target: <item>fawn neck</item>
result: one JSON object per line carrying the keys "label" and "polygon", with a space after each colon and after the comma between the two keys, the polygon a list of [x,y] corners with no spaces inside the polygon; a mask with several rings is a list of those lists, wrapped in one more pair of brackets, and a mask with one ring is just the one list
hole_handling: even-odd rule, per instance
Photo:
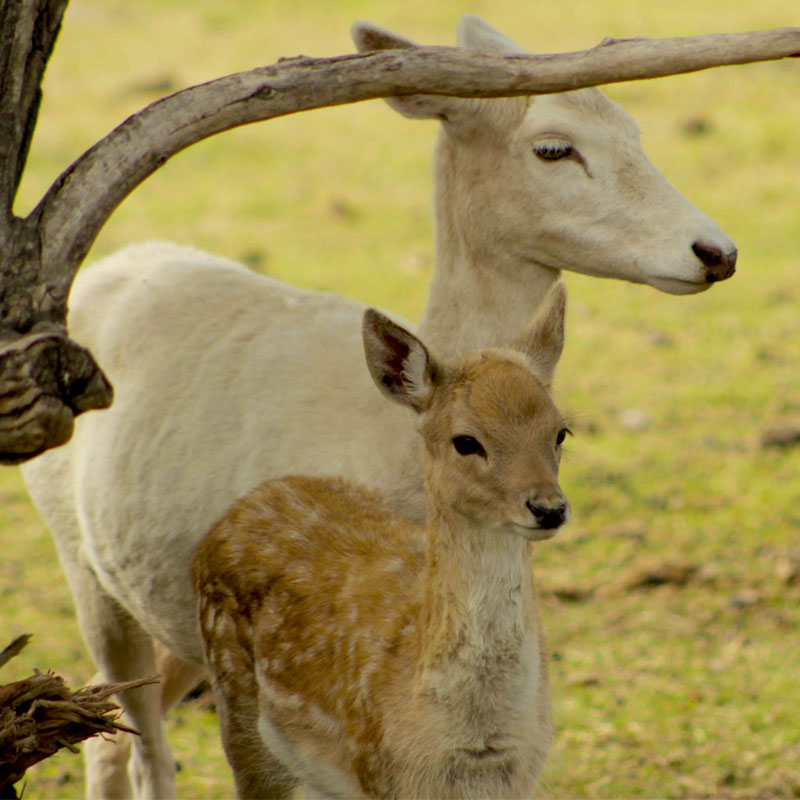
{"label": "fawn neck", "polygon": [[531,564],[531,545],[520,536],[495,528],[480,527],[443,506],[439,499],[429,493],[427,507],[427,547],[425,568],[420,578],[423,585],[419,632],[421,667],[431,676],[459,664],[467,671],[482,670],[482,687],[489,689],[495,670],[497,678],[512,665],[516,668],[538,664],[538,629]]}

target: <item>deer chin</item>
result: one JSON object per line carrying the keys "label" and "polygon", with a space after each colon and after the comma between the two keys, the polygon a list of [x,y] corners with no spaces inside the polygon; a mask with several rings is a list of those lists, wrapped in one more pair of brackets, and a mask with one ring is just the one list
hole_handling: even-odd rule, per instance
{"label": "deer chin", "polygon": [[663,292],[674,295],[684,295],[700,293],[709,290],[715,283],[703,280],[695,281],[663,276],[665,277],[649,277],[645,283]]}
{"label": "deer chin", "polygon": [[529,541],[543,541],[554,538],[563,525],[555,528],[551,528],[547,529],[519,523],[512,523],[512,531],[523,538]]}

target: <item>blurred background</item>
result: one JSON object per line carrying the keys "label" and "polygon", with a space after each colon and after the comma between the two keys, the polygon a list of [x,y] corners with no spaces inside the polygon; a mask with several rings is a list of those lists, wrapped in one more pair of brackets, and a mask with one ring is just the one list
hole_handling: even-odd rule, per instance
{"label": "blurred background", "polygon": [[[573,520],[555,541],[539,548],[537,573],[551,648],[556,745],[541,790],[549,797],[800,797],[800,688],[800,442],[800,319],[800,60],[785,60],[604,88],[639,121],[646,152],[674,185],[725,230],[740,247],[737,275],[700,296],[673,297],[645,287],[569,275],[568,342],[555,389],[560,406],[571,414],[574,433],[562,466],[563,486],[573,505]],[[418,319],[433,266],[430,160],[438,124],[403,119],[379,100],[281,118],[222,134],[177,155],[126,200],[102,231],[89,260],[135,240],[159,238],[195,245],[296,285],[341,293]],[[45,98],[16,212],[25,215],[64,168],[129,114],[179,88],[296,55],[331,56],[354,51],[348,31],[354,19],[369,19],[425,44],[453,44],[456,21],[462,12],[479,14],[533,53],[586,49],[607,37],[663,37],[800,25],[797,4],[789,0],[646,3],[629,0],[574,0],[570,4],[500,0],[274,1],[71,0],[44,86]],[[29,501],[16,469],[0,470],[0,647],[22,632],[36,638],[0,675],[3,683],[28,674],[33,667],[56,670],[78,686],[92,673],[52,543]],[[170,735],[180,767],[179,792],[184,797],[231,797],[232,783],[208,703],[184,703],[171,718]],[[29,773],[28,797],[77,797],[82,793],[82,759],[66,752]]]}

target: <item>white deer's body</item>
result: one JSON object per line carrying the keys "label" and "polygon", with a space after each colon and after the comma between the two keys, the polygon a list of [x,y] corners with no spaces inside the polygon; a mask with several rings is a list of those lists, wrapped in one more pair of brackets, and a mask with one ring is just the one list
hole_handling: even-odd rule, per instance
{"label": "white deer's body", "polygon": [[[231,502],[268,477],[286,474],[340,475],[379,489],[406,514],[420,521],[424,512],[420,465],[409,413],[382,402],[362,369],[359,304],[338,297],[299,291],[197,251],[164,243],[130,247],[77,274],[70,299],[70,335],[91,349],[116,389],[113,408],[80,417],[72,441],[23,467],[32,498],[54,534],[90,650],[106,680],[121,680],[153,672],[152,637],[192,664],[200,663],[201,649],[194,616],[188,557],[198,541]],[[389,101],[404,114],[444,120],[435,158],[437,262],[429,300],[418,331],[443,356],[504,343],[525,323],[562,269],[645,283],[675,293],[700,291],[732,274],[736,251],[729,239],[667,183],[642,152],[635,123],[596,89],[566,95],[487,101],[412,96]],[[141,737],[136,740],[135,790],[142,796],[168,796],[172,791],[172,765],[161,722],[162,700],[154,688],[120,700]],[[514,46],[479,20],[467,17],[459,29],[460,44],[486,50],[508,50]],[[105,794],[122,785],[116,756],[101,744],[104,753],[89,773],[89,791]],[[361,49],[412,45],[366,24],[354,32]],[[183,678],[168,675],[165,708],[197,677],[197,668],[188,668]]]}
{"label": "white deer's body", "polygon": [[377,494],[339,479],[292,477],[267,481],[234,505],[201,543],[192,561],[201,628],[219,709],[223,738],[240,797],[288,797],[298,781],[331,798],[529,798],[550,746],[551,730],[546,651],[533,588],[531,541],[550,538],[567,518],[567,505],[556,480],[564,424],[546,389],[563,343],[564,291],[559,284],[518,346],[535,354],[536,362],[519,350],[481,350],[442,364],[417,340],[372,311],[365,316],[365,340],[372,377],[395,399],[419,413],[427,503],[426,530],[401,515]]}

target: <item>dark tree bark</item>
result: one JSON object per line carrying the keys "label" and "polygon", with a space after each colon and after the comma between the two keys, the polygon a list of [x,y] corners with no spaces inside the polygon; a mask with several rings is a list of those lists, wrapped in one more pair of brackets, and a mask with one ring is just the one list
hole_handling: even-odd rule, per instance
{"label": "dark tree bark", "polygon": [[[72,376],[81,375],[95,384],[101,374],[89,354],[68,341],[65,332],[66,296],[53,303],[52,290],[42,279],[39,231],[36,225],[13,216],[12,209],[29,149],[41,101],[41,81],[59,31],[67,0],[37,0],[33,2],[7,0],[0,11],[0,260],[2,279],[0,286],[0,459],[11,464],[53,445],[63,443],[71,436],[73,415],[90,407]],[[107,405],[111,401],[110,386],[95,397],[94,404]]]}
{"label": "dark tree bark", "polygon": [[608,40],[588,51],[551,55],[482,55],[453,48],[425,47],[319,59],[298,57],[189,88],[157,101],[128,119],[84,154],[61,175],[27,219],[13,217],[12,209],[41,100],[41,81],[68,0],[5,0],[0,16],[0,463],[16,464],[70,439],[74,415],[111,404],[112,388],[89,352],[68,339],[65,326],[68,294],[73,277],[105,221],[127,195],[174,154],[200,140],[237,126],[313,108],[418,92],[469,97],[491,97],[559,92],[588,86],[669,75],[709,68],[800,55],[800,28],[658,40]]}

